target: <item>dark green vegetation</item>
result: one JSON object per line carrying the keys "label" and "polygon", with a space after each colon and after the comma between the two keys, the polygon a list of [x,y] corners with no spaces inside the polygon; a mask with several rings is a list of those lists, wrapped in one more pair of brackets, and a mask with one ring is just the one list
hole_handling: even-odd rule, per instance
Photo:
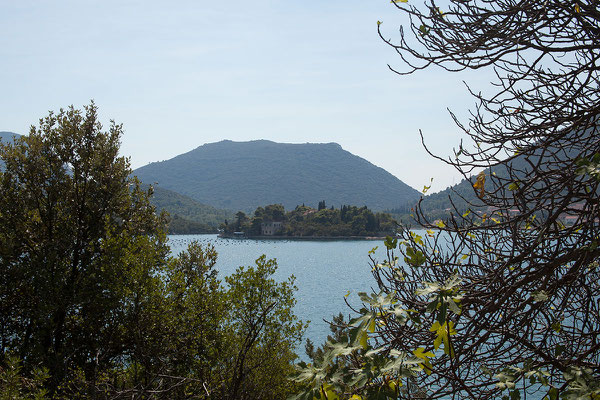
{"label": "dark green vegetation", "polygon": [[326,207],[325,201],[320,201],[318,210],[304,205],[298,206],[293,210],[286,213],[284,207],[280,204],[258,207],[250,219],[241,211],[236,214],[236,219],[221,226],[225,233],[231,234],[236,231],[241,231],[250,236],[258,236],[262,235],[261,224],[275,222],[281,222],[283,226],[268,234],[272,235],[294,237],[357,237],[395,235],[396,224],[389,214],[383,213],[374,213],[366,207],[360,207],[343,205],[338,209]]}
{"label": "dark green vegetation", "polygon": [[272,279],[277,263],[262,256],[253,267],[241,268],[221,282],[215,268],[217,255],[213,248],[194,244],[173,259],[166,244],[166,214],[158,214],[150,201],[150,190],[144,190],[132,176],[127,160],[118,156],[121,126],[113,123],[104,132],[97,119],[96,108],[93,103],[82,112],[71,108],[48,116],[15,144],[0,146],[0,157],[6,164],[0,175],[0,398],[189,399],[282,399],[295,388],[285,378],[292,371],[293,351],[305,327],[293,315],[294,277],[280,283]]}
{"label": "dark green vegetation", "polygon": [[[168,224],[168,234],[187,234],[210,233],[216,233],[219,225],[224,220],[233,218],[234,213],[228,210],[218,209],[208,205],[202,204],[188,197],[172,191],[164,189],[154,185],[152,195],[150,199],[151,204],[159,210],[164,210],[170,214],[170,218]],[[0,134],[0,141],[4,143],[12,143],[13,138],[18,138],[22,135],[10,132],[2,131]],[[148,189],[148,185],[142,185],[143,188]],[[0,165],[3,165],[1,159]]]}
{"label": "dark green vegetation", "polygon": [[305,386],[296,399],[502,399],[587,400],[600,399],[600,84],[600,3],[596,1],[474,1],[452,0],[439,7],[434,2],[392,1],[410,25],[401,29],[399,41],[390,41],[379,23],[380,37],[400,53],[405,75],[433,65],[450,71],[491,68],[494,78],[492,87],[471,89],[477,103],[467,124],[457,124],[467,138],[446,162],[466,177],[476,175],[458,186],[454,203],[445,203],[444,221],[428,222],[427,200],[414,210],[415,219],[427,230],[417,232],[401,229],[400,238],[386,238],[387,258],[371,261],[377,290],[359,294],[362,304],[357,317],[349,322],[336,317],[333,335],[322,347],[306,346],[313,362],[301,365],[295,381]]}
{"label": "dark green vegetation", "polygon": [[[17,138],[21,135],[16,134],[16,133],[4,131],[0,131],[0,143],[12,143],[12,142],[14,138]],[[1,159],[0,162],[0,168],[3,168],[4,164],[4,163]]]}
{"label": "dark green vegetation", "polygon": [[153,194],[149,201],[159,210],[166,210],[170,215],[170,219],[168,229],[170,234],[186,234],[209,233],[216,233],[219,225],[225,220],[232,220],[234,217],[234,213],[228,210],[218,209],[198,202],[189,197],[157,186],[153,186]]}
{"label": "dark green vegetation", "polygon": [[395,208],[408,202],[415,202],[420,194],[384,170],[344,150],[337,144],[284,144],[263,140],[248,142],[224,141],[205,145],[166,161],[153,163],[135,170],[135,174],[145,183],[158,182],[159,186],[188,196],[202,203],[224,208],[241,210],[249,212],[264,204],[282,204],[289,209],[303,203],[308,204],[317,199],[325,199],[328,203],[338,207],[344,204],[365,205],[375,210]]}

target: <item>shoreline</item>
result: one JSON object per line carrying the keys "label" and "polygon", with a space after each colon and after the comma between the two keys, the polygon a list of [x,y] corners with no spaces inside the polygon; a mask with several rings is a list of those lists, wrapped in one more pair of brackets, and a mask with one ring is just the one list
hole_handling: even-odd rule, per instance
{"label": "shoreline", "polygon": [[218,234],[219,238],[227,239],[246,240],[286,240],[309,241],[340,241],[342,240],[353,241],[362,240],[360,241],[369,240],[385,240],[386,236],[274,236],[247,236],[239,237],[232,235],[222,234]]}

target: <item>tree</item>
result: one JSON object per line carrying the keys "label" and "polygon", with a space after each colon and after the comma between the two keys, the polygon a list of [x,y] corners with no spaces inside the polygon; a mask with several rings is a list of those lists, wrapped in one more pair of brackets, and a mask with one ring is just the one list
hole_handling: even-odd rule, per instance
{"label": "tree", "polygon": [[[146,268],[151,275],[166,255],[165,216],[156,215],[148,202],[148,193],[141,190],[137,182],[129,178],[131,172],[127,159],[118,155],[122,127],[113,122],[105,133],[97,119],[97,107],[92,103],[83,113],[73,108],[50,114],[40,121],[39,127],[32,127],[30,133],[12,144],[0,146],[0,156],[6,165],[0,176],[0,290],[3,295],[0,308],[2,359],[12,352],[25,361],[24,370],[40,365],[50,369],[50,392],[55,391],[70,369],[78,366],[90,379],[94,370],[110,364],[119,353],[124,340],[120,332],[123,327],[123,291],[116,288],[120,276],[129,276],[138,268]],[[128,251],[143,250],[147,265],[143,267],[136,261],[128,259]]]}
{"label": "tree", "polygon": [[238,231],[243,228],[242,227],[247,221],[248,219],[245,213],[241,211],[238,211],[236,214],[237,221],[236,222],[236,228]]}
{"label": "tree", "polygon": [[[118,155],[122,126],[113,123],[105,133],[98,121],[96,106],[92,103],[82,111],[70,108],[48,116],[26,136],[0,148],[0,158],[5,164],[0,176],[0,398],[93,398],[104,399],[215,398],[224,399],[283,398],[290,392],[290,385],[280,385],[292,367],[295,346],[299,341],[305,326],[293,314],[293,279],[277,283],[271,278],[277,266],[274,260],[259,259],[255,268],[239,269],[224,289],[214,267],[218,256],[213,247],[194,244],[176,257],[170,257],[166,239],[167,214],[158,214],[149,201],[153,189],[143,190],[136,178],[132,178],[128,160]],[[243,297],[247,293],[258,293],[254,298]],[[230,383],[239,388],[232,393]]]}
{"label": "tree", "polygon": [[[496,75],[492,94],[471,90],[478,103],[467,125],[455,120],[473,145],[460,145],[449,159],[439,157],[470,180],[478,202],[471,202],[466,212],[456,209],[443,221],[429,221],[419,204],[415,211],[416,222],[428,230],[423,233],[401,230],[402,240],[387,239],[388,258],[382,263],[373,260],[374,276],[381,292],[361,295],[364,306],[358,318],[351,322],[347,341],[327,344],[325,360],[304,368],[297,379],[308,386],[300,398],[311,398],[328,389],[347,399],[353,394],[374,398],[422,398],[519,399],[534,391],[551,399],[591,399],[600,396],[599,238],[600,148],[598,118],[600,107],[600,7],[598,1],[452,1],[442,9],[432,1],[420,7],[410,1],[392,1],[410,20],[409,31],[401,28],[398,42],[385,38],[379,22],[380,37],[396,50],[407,69],[393,69],[402,75],[437,66],[451,71],[492,67]],[[333,362],[341,357],[345,360],[342,366]]]}
{"label": "tree", "polygon": [[318,208],[317,206],[317,211],[319,211],[323,210],[327,208],[327,205],[325,204],[325,200],[321,200],[319,203]]}
{"label": "tree", "polygon": [[226,359],[233,361],[229,374],[224,381],[226,391],[215,398],[232,399],[281,399],[292,393],[294,388],[287,378],[293,371],[292,364],[296,357],[293,349],[301,340],[305,326],[297,320],[292,311],[295,301],[292,293],[297,289],[294,284],[295,279],[292,275],[287,281],[277,283],[272,277],[277,267],[276,260],[268,260],[264,255],[256,260],[256,267],[240,268],[232,275],[225,278],[228,285],[227,301],[231,306],[231,312],[228,317],[229,327],[234,332],[233,341],[227,346],[229,350]]}
{"label": "tree", "polygon": [[283,221],[285,218],[285,210],[283,205],[279,204],[270,204],[272,205],[267,205],[264,209],[264,217],[266,220],[273,221]]}
{"label": "tree", "polygon": [[293,371],[294,349],[301,339],[305,326],[293,313],[295,285],[293,276],[283,282],[276,282],[272,277],[277,268],[276,262],[263,256],[256,260],[255,267],[239,267],[234,274],[225,278],[228,288],[222,285],[216,269],[217,255],[214,247],[192,243],[187,250],[170,261],[166,274],[167,279],[161,296],[155,299],[151,307],[146,307],[132,323],[135,327],[136,356],[119,366],[118,375],[127,377],[117,385],[106,382],[103,388],[109,398],[130,398],[134,395],[139,397],[157,398],[242,399],[281,399],[292,393],[293,387],[286,378]]}

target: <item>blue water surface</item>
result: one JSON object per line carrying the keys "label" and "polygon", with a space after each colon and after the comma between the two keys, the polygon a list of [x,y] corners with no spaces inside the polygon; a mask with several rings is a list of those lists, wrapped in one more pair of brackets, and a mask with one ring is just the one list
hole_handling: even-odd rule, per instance
{"label": "blue water surface", "polygon": [[[352,305],[360,305],[357,292],[370,292],[376,285],[371,273],[370,261],[368,257],[368,251],[377,246],[375,257],[382,261],[385,256],[385,247],[382,240],[303,241],[275,240],[224,239],[213,235],[170,235],[169,242],[173,255],[185,250],[190,242],[195,240],[203,244],[213,244],[218,253],[217,268],[221,279],[234,272],[237,267],[254,265],[254,261],[264,253],[268,258],[276,258],[279,266],[274,279],[281,281],[286,279],[291,275],[295,276],[298,289],[296,294],[297,304],[294,312],[303,321],[311,321],[304,337],[310,339],[317,345],[322,344],[330,332],[329,326],[324,320],[331,320],[332,315],[342,312],[346,316],[353,313],[344,302],[346,293],[351,292],[347,299]],[[300,357],[305,359],[303,345],[297,350]]]}
{"label": "blue water surface", "polygon": [[[382,240],[365,240],[313,241],[229,239],[222,239],[214,235],[169,235],[169,242],[173,256],[184,250],[194,240],[204,244],[213,244],[218,253],[217,267],[221,280],[232,273],[240,266],[251,266],[263,253],[269,258],[276,258],[279,266],[275,276],[276,281],[284,281],[291,275],[295,275],[297,288],[295,313],[304,322],[311,321],[304,337],[311,339],[317,346],[322,344],[330,333],[329,326],[324,320],[331,320],[332,315],[342,312],[346,316],[354,314],[344,302],[346,293],[351,292],[347,299],[352,306],[360,306],[358,292],[378,291],[372,275],[368,252],[377,246],[374,256],[378,261],[383,261],[386,255],[385,246]],[[296,350],[301,360],[308,361],[302,342]],[[544,393],[529,393],[527,399],[531,400],[541,400]]]}

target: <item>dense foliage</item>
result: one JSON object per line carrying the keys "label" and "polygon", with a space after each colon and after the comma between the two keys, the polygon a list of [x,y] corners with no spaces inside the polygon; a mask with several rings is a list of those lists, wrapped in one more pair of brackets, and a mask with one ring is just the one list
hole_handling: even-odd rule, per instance
{"label": "dense foliage", "polygon": [[[386,171],[342,149],[339,145],[334,143],[316,144],[312,143],[298,144],[287,144],[259,140],[247,142],[223,141],[204,145],[169,160],[153,163],[135,170],[135,174],[145,183],[158,182],[158,186],[190,197],[199,202],[221,208],[251,212],[260,205],[278,203],[289,209],[303,203],[308,204],[316,199],[325,199],[330,205],[355,204],[365,205],[374,210],[393,208],[408,202],[414,204],[419,197],[419,193]],[[380,191],[381,186],[387,188],[385,192]],[[179,212],[185,218],[192,219]]]}
{"label": "dense foliage", "polygon": [[226,219],[233,219],[234,213],[228,210],[220,209],[200,203],[187,196],[162,188],[157,185],[153,185],[154,191],[150,201],[158,210],[163,210],[172,215],[168,225],[168,230],[170,234],[186,234],[209,233],[216,233],[218,226]]}
{"label": "dense foliage", "polygon": [[26,136],[0,147],[0,157],[5,163],[0,182],[0,398],[142,398],[281,399],[293,389],[286,380],[295,356],[293,351],[305,327],[293,315],[294,278],[281,282],[273,281],[276,262],[261,256],[253,267],[241,268],[221,283],[214,268],[217,256],[213,248],[193,244],[176,258],[170,257],[165,233],[167,215],[157,213],[149,201],[152,189],[143,190],[131,174],[127,159],[118,156],[121,126],[113,123],[105,133],[97,119],[96,105],[92,104],[83,112],[70,108],[48,116]]}
{"label": "dense foliage", "polygon": [[170,217],[168,224],[168,234],[194,234],[217,233],[219,229],[214,226],[205,224],[200,222],[188,220],[183,218],[176,214],[175,214]]}
{"label": "dense foliage", "polygon": [[282,226],[275,234],[282,236],[297,237],[340,237],[363,236],[382,236],[395,234],[396,224],[389,214],[383,213],[374,213],[365,206],[361,207],[343,205],[338,209],[325,207],[325,201],[320,201],[318,210],[304,205],[298,206],[293,210],[286,213],[283,206],[279,204],[257,208],[252,218],[248,218],[242,211],[238,212],[235,221],[225,223],[222,227],[226,233],[243,232],[250,236],[261,236],[261,224],[271,222],[282,222]]}
{"label": "dense foliage", "polygon": [[[409,30],[402,29],[397,43],[381,37],[397,50],[409,74],[434,65],[450,71],[494,67],[495,77],[492,93],[472,91],[478,103],[467,125],[456,122],[473,143],[461,143],[447,163],[469,178],[474,196],[483,207],[453,208],[444,221],[430,222],[422,207],[416,207],[414,217],[425,228],[437,228],[420,232],[402,231],[402,240],[387,239],[388,259],[372,262],[378,292],[361,294],[363,306],[357,319],[339,324],[346,333],[326,344],[310,365],[302,365],[296,380],[307,386],[296,398],[453,399],[600,399],[600,199],[600,127],[597,122],[600,111],[600,4],[596,1],[566,1],[452,0],[442,8],[431,2],[392,1],[410,20]],[[500,164],[506,169],[502,175],[486,169]]]}

